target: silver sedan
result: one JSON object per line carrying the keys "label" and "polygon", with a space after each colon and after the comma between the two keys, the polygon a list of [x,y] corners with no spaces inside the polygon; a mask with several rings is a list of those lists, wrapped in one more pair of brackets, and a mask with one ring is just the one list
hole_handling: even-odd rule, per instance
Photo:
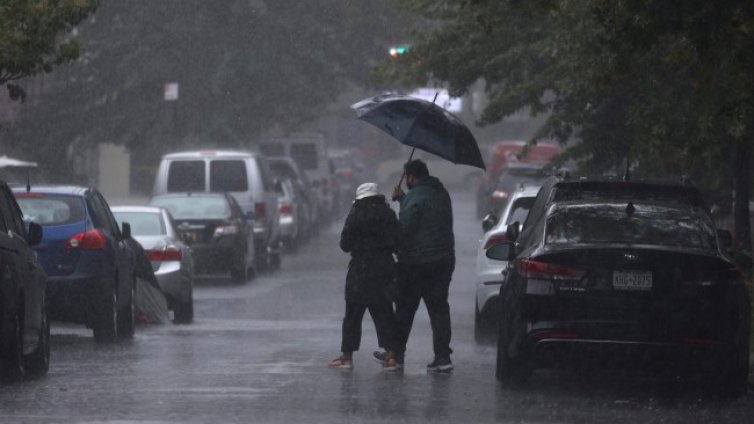
{"label": "silver sedan", "polygon": [[165,209],[160,207],[146,206],[116,206],[111,208],[115,218],[121,223],[126,221],[130,224],[133,238],[140,243],[145,250],[152,265],[153,270],[163,292],[166,296],[169,308],[174,311],[174,320],[178,323],[187,323],[193,320],[193,298],[194,264],[190,248],[181,239],[176,229],[171,214]]}

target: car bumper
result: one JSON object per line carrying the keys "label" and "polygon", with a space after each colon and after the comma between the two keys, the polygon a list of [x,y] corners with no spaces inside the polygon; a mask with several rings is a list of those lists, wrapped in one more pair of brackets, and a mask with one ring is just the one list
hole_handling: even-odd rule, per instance
{"label": "car bumper", "polygon": [[178,261],[162,262],[159,268],[154,272],[161,289],[165,295],[180,302],[184,302],[189,300],[192,288],[192,283],[187,276],[187,271],[182,268],[182,264]]}
{"label": "car bumper", "polygon": [[280,232],[281,237],[290,237],[295,236],[296,232],[296,224],[295,219],[291,216],[281,216],[279,220]]}
{"label": "car bumper", "polygon": [[497,319],[499,310],[499,295],[502,282],[486,282],[477,284],[476,297],[476,304],[482,317],[486,320],[491,322]]}
{"label": "car bumper", "polygon": [[224,272],[229,270],[231,266],[237,262],[239,257],[244,254],[241,250],[241,248],[236,242],[229,240],[221,240],[216,243],[206,244],[192,244],[191,246],[194,262],[194,266],[196,273],[203,273]]}

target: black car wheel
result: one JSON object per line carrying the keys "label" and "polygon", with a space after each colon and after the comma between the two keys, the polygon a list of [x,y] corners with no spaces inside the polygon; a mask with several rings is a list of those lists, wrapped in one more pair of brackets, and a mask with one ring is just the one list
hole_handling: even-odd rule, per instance
{"label": "black car wheel", "polygon": [[108,283],[109,289],[109,293],[103,295],[99,305],[96,305],[96,312],[92,326],[94,338],[100,341],[108,341],[113,340],[117,337],[118,315],[118,310],[116,305],[117,295],[112,285]]}
{"label": "black car wheel", "polygon": [[7,381],[18,381],[24,378],[25,372],[25,367],[23,351],[23,325],[22,312],[17,312],[13,318],[13,322],[9,324],[7,328],[9,331],[4,334],[2,358],[2,378]]}
{"label": "black car wheel", "polygon": [[243,284],[247,282],[248,278],[248,268],[246,262],[246,255],[244,251],[237,259],[234,264],[231,268],[230,272],[230,276],[232,281],[238,284]]}
{"label": "black car wheel", "polygon": [[190,294],[188,300],[184,302],[177,302],[174,311],[174,323],[179,324],[187,324],[192,322],[194,313],[193,308],[193,294]]}
{"label": "black car wheel", "polygon": [[42,323],[39,336],[38,344],[36,350],[24,357],[26,372],[26,376],[38,377],[46,374],[49,370],[50,358],[50,324],[46,312],[43,311],[42,318]]}
{"label": "black car wheel", "polygon": [[128,304],[124,306],[118,311],[117,318],[117,337],[126,339],[133,337],[135,332],[135,290],[136,280],[134,276],[132,279],[132,285],[130,290]]}
{"label": "black car wheel", "polygon": [[510,356],[508,351],[510,336],[509,323],[505,320],[501,320],[500,329],[498,339],[496,367],[496,376],[502,386],[507,387],[517,387],[525,383],[528,379],[532,372],[530,363],[520,355],[514,358]]}

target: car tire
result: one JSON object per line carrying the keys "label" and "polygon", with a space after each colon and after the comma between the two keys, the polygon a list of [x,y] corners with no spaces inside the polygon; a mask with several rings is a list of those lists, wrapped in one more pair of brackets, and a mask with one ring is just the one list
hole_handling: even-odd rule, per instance
{"label": "car tire", "polygon": [[508,352],[509,338],[509,325],[506,320],[501,320],[498,337],[496,367],[496,376],[502,387],[514,388],[518,387],[526,383],[532,372],[529,361],[525,359],[520,355],[516,358],[510,356]]}
{"label": "car tire", "polygon": [[123,307],[118,311],[117,320],[117,336],[122,339],[126,339],[133,338],[135,331],[135,317],[136,313],[135,308],[135,292],[136,280],[134,276],[132,280],[132,285],[130,291],[128,304]]}
{"label": "car tire", "polygon": [[192,322],[194,314],[193,307],[193,293],[191,293],[188,300],[184,302],[177,302],[176,307],[174,310],[174,324],[188,324]]}
{"label": "car tire", "polygon": [[282,260],[281,259],[281,255],[279,251],[275,251],[277,252],[271,252],[269,256],[269,269],[274,271],[280,269]]}
{"label": "car tire", "polygon": [[43,310],[42,319],[42,323],[37,348],[37,349],[24,357],[25,364],[26,376],[39,377],[44,375],[48,372],[50,363],[50,323],[46,312]]}
{"label": "car tire", "polygon": [[98,341],[112,341],[117,337],[118,317],[118,310],[116,305],[117,295],[112,284],[108,284],[109,288],[109,294],[103,295],[98,305],[96,305],[96,312],[92,326],[94,338]]}
{"label": "car tire", "polygon": [[9,382],[13,382],[23,380],[25,373],[25,364],[23,352],[23,326],[22,311],[18,311],[13,318],[13,322],[8,326],[9,332],[3,335],[4,336],[2,356],[2,379]]}
{"label": "car tire", "polygon": [[230,272],[230,277],[233,282],[237,284],[245,284],[248,279],[248,268],[246,264],[245,254],[236,260],[236,262],[231,269]]}

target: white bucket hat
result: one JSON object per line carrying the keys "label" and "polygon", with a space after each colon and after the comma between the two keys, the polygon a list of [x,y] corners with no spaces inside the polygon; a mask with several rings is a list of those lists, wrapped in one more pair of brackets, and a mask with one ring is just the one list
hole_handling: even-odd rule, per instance
{"label": "white bucket hat", "polygon": [[357,188],[356,193],[356,200],[362,199],[368,197],[380,195],[378,185],[375,183],[363,183]]}

